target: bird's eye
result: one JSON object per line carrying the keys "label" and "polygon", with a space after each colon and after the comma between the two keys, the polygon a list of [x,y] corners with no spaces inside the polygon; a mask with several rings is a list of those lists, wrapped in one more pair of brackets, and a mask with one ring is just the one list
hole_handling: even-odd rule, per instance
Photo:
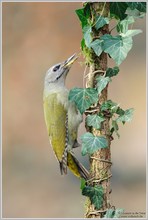
{"label": "bird's eye", "polygon": [[54,72],[58,70],[60,67],[60,65],[58,65],[54,67],[53,70]]}

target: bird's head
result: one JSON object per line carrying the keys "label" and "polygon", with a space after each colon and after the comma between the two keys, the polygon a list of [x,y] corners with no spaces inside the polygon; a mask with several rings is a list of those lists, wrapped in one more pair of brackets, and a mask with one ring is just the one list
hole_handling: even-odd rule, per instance
{"label": "bird's head", "polygon": [[45,83],[49,85],[54,83],[59,84],[64,84],[66,76],[75,60],[79,57],[76,56],[76,54],[74,54],[65,61],[61,63],[59,63],[55,65],[50,68],[49,69],[46,74],[45,79]]}

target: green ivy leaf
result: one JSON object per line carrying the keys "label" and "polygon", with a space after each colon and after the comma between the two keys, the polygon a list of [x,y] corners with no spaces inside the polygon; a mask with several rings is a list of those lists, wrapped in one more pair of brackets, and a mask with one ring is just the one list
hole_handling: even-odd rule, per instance
{"label": "green ivy leaf", "polygon": [[80,179],[81,181],[80,189],[83,190],[86,184],[86,180],[83,178]]}
{"label": "green ivy leaf", "polygon": [[117,26],[117,31],[120,33],[126,33],[128,30],[128,25],[134,23],[134,20],[133,16],[127,16],[124,20],[120,21]]}
{"label": "green ivy leaf", "polygon": [[125,111],[119,107],[118,107],[116,111],[116,113],[120,116],[124,115]]}
{"label": "green ivy leaf", "polygon": [[102,104],[100,108],[101,112],[106,111],[108,111],[113,114],[117,112],[119,107],[119,105],[111,100],[108,100],[106,101]]}
{"label": "green ivy leaf", "polygon": [[146,2],[126,2],[127,4],[130,8],[132,10],[136,9],[140,11],[141,12],[146,12]]}
{"label": "green ivy leaf", "polygon": [[89,48],[90,48],[90,44],[92,41],[92,36],[91,35],[92,31],[92,27],[89,25],[85,26],[84,26],[82,30],[84,39],[85,41],[86,46]]}
{"label": "green ivy leaf", "polygon": [[122,62],[126,57],[128,53],[132,47],[132,38],[130,37],[126,37],[122,38],[122,36],[115,36],[115,37],[108,34],[106,34],[100,37],[102,38],[100,39],[104,40],[103,47],[104,52],[108,53],[115,61],[118,64],[116,65],[120,65]]}
{"label": "green ivy leaf", "polygon": [[88,115],[86,119],[86,122],[88,126],[91,126],[97,129],[100,129],[101,125],[101,124],[105,119],[105,118],[96,114],[92,115]]}
{"label": "green ivy leaf", "polygon": [[76,13],[78,17],[81,22],[82,28],[88,24],[87,19],[87,18],[84,12],[84,8],[79,9],[75,10]]}
{"label": "green ivy leaf", "polygon": [[75,88],[71,90],[70,89],[69,96],[69,100],[75,102],[75,103],[81,114],[83,114],[85,111],[87,109],[93,104],[97,102],[98,100],[98,93],[96,89],[92,88]]}
{"label": "green ivy leaf", "polygon": [[102,47],[102,43],[103,41],[98,39],[96,40],[92,42],[91,41],[90,47],[92,47],[92,48],[98,57],[99,55],[100,57],[100,53],[101,54],[103,50]]}
{"label": "green ivy leaf", "polygon": [[86,18],[89,19],[91,14],[90,7],[90,6],[89,2],[87,2],[84,7],[84,13]]}
{"label": "green ivy leaf", "polygon": [[96,209],[100,209],[102,207],[103,203],[103,188],[100,184],[99,186],[93,186],[95,187],[89,186],[84,187],[84,189],[82,191],[82,195],[89,197],[92,204],[94,204],[94,205]]}
{"label": "green ivy leaf", "polygon": [[117,209],[113,210],[115,209],[108,209],[106,213],[103,218],[120,218],[121,215],[124,211],[124,209],[118,208]]}
{"label": "green ivy leaf", "polygon": [[123,115],[119,116],[116,120],[117,122],[121,121],[119,122],[130,122],[132,119],[134,109],[132,108],[125,110]]}
{"label": "green ivy leaf", "polygon": [[138,29],[140,30],[129,30],[125,33],[124,33],[119,34],[123,37],[132,37],[140,33],[142,33],[142,30]]}
{"label": "green ivy leaf", "polygon": [[82,28],[87,25],[88,25],[89,22],[88,21],[90,17],[90,5],[88,4],[84,4],[86,5],[82,8],[75,10],[76,13],[81,23]]}
{"label": "green ivy leaf", "polygon": [[119,72],[119,68],[120,67],[116,66],[112,68],[107,68],[105,77],[111,77],[116,76]]}
{"label": "green ivy leaf", "polygon": [[135,9],[133,10],[128,7],[125,13],[129,16],[131,16],[135,18],[143,18],[145,15],[145,13],[143,12],[138,11],[140,10]]}
{"label": "green ivy leaf", "polygon": [[117,123],[116,120],[113,120],[112,123],[111,133],[115,132],[118,138],[120,137],[119,133],[118,132],[119,128]]}
{"label": "green ivy leaf", "polygon": [[115,213],[115,210],[113,209],[108,209],[106,212],[106,213],[103,218],[113,218]]}
{"label": "green ivy leaf", "polygon": [[126,2],[110,2],[110,12],[111,16],[114,16],[120,19],[121,20],[123,20],[127,15],[125,13],[126,10],[128,6],[127,6]]}
{"label": "green ivy leaf", "polygon": [[97,87],[98,93],[99,95],[102,91],[107,85],[111,80],[110,77],[99,76],[97,79]]}
{"label": "green ivy leaf", "polygon": [[95,23],[95,27],[97,30],[104,26],[105,24],[109,24],[109,18],[108,17],[98,16],[97,15]]}
{"label": "green ivy leaf", "polygon": [[94,136],[92,133],[88,132],[86,133],[81,136],[82,144],[82,150],[81,152],[83,156],[87,154],[91,154],[90,155],[92,154],[99,149],[108,147],[108,143],[107,139],[103,136]]}
{"label": "green ivy leaf", "polygon": [[114,218],[120,218],[122,213],[124,212],[124,209],[118,208],[115,210],[115,213],[113,217]]}
{"label": "green ivy leaf", "polygon": [[85,42],[84,37],[81,41],[81,48],[83,52],[85,46]]}

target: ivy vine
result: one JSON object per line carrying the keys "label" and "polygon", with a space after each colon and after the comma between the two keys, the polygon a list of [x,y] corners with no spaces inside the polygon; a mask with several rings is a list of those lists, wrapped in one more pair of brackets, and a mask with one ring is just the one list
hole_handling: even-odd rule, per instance
{"label": "ivy vine", "polygon": [[[93,51],[98,58],[104,51],[108,56],[114,60],[115,64],[113,68],[108,67],[104,74],[99,76],[96,80],[97,80],[95,88],[73,88],[69,93],[69,100],[75,103],[81,114],[85,113],[90,107],[95,106],[98,102],[98,98],[106,87],[112,80],[112,78],[119,74],[119,65],[124,61],[127,56],[133,45],[133,37],[143,31],[136,29],[132,29],[133,24],[137,18],[144,18],[146,11],[146,2],[110,2],[110,12],[108,17],[103,17],[101,13],[99,14],[93,14],[93,18],[91,15],[90,4],[92,3],[86,2],[82,8],[76,10],[76,13],[80,21],[82,29],[83,37],[81,43],[81,48],[82,52],[85,57],[87,65],[91,64],[92,60],[90,55]],[[87,115],[86,120],[86,125],[90,128],[101,130],[101,126],[103,121],[108,118],[110,122],[110,137],[113,139],[114,132],[119,138],[119,122],[123,123],[131,121],[133,114],[134,108],[123,110],[118,103],[116,103],[111,100],[107,100],[100,106],[99,113],[94,113],[91,115]],[[96,136],[89,132],[87,132],[81,136],[82,144],[82,155],[90,155],[99,149],[108,147],[108,142],[105,136]],[[102,207],[103,201],[103,190],[102,186],[90,186],[82,179],[81,186],[82,194],[89,197],[93,205],[98,209]],[[101,36],[98,34],[97,38],[93,36],[93,29],[97,33],[100,29],[109,24],[113,19],[116,23],[115,27],[107,33]],[[114,218],[119,217],[119,212],[120,214],[124,211],[121,209],[109,209],[106,213],[104,217],[109,218]],[[113,29],[116,31],[116,35],[112,35]]]}

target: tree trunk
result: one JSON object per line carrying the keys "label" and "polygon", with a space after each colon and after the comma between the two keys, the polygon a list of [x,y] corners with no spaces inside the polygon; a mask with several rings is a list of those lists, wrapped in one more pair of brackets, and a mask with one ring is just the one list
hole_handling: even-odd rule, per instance
{"label": "tree trunk", "polygon": [[[89,159],[90,161],[90,185],[94,186],[98,185],[102,185],[102,186],[104,190],[104,198],[103,205],[101,209],[102,210],[95,210],[94,205],[89,201],[87,202],[86,206],[86,212],[85,217],[88,218],[102,218],[104,215],[107,209],[111,207],[110,202],[110,192],[111,194],[110,186],[111,168],[111,164],[110,139],[109,119],[106,114],[105,118],[105,120],[102,124],[101,130],[92,129],[91,131],[95,136],[104,135],[107,139],[109,144],[108,148],[101,149],[96,152],[92,155],[91,155]],[[99,57],[95,55],[96,54],[92,51],[90,55],[92,61],[94,62],[89,65],[90,69],[88,77],[86,84],[86,87],[95,87],[96,81],[96,77],[100,76],[98,75],[103,75],[107,68],[107,54],[103,52]],[[101,2],[93,2],[95,3],[90,3],[91,11],[92,20],[95,14],[100,15],[106,17],[108,17],[109,9],[109,3]],[[106,87],[99,96],[99,100],[97,106],[91,108],[86,114],[91,114],[96,113],[97,110],[99,113],[100,106],[103,102],[107,100],[107,87]],[[109,29],[108,25],[103,26],[105,27],[99,29],[99,31],[96,31],[94,27],[93,30],[93,37],[96,38],[99,36],[109,33]],[[85,128],[90,131],[87,127]]]}

